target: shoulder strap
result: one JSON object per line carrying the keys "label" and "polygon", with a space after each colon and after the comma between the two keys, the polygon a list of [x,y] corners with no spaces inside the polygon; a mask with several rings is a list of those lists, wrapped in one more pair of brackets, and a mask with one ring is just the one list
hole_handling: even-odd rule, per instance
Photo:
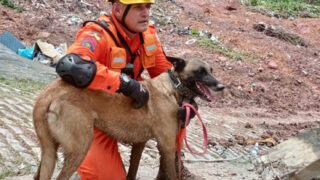
{"label": "shoulder strap", "polygon": [[[134,78],[133,71],[133,65],[135,58],[136,60],[137,52],[133,53],[123,37],[120,33],[116,27],[117,34],[121,43],[129,54],[131,59],[130,63],[128,64],[130,67],[125,66],[127,67],[124,69],[127,69],[131,72],[126,74],[133,76],[132,77]],[[108,27],[109,26],[106,21],[100,21],[88,20],[83,23],[83,27],[88,23],[94,23],[98,25],[108,32],[107,33],[111,36],[111,37],[117,46],[118,47],[120,47],[120,43],[117,40],[115,36]],[[144,44],[143,34],[141,33],[139,33],[140,39],[141,44]],[[138,78],[141,74],[143,70],[143,68],[142,66],[136,78]],[[112,23],[114,23],[112,18],[110,18]]]}

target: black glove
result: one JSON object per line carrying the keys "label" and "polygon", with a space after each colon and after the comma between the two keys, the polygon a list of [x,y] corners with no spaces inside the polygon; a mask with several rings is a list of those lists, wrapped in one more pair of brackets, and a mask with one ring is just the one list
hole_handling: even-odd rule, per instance
{"label": "black glove", "polygon": [[149,98],[149,93],[146,87],[142,84],[135,80],[130,78],[125,74],[121,74],[120,78],[121,82],[120,87],[118,91],[119,92],[123,93],[126,96],[130,97],[134,100],[133,105],[133,107],[137,109],[141,107],[146,104]]}
{"label": "black glove", "polygon": [[[180,120],[182,122],[181,127],[182,128],[186,127],[185,126],[186,116],[186,107],[179,107],[178,110],[178,120]],[[184,103],[188,103],[194,106],[196,110],[198,110],[198,106],[196,102],[192,99],[191,100],[186,98],[184,98],[182,102],[182,106]],[[196,115],[194,111],[190,108],[190,120]]]}

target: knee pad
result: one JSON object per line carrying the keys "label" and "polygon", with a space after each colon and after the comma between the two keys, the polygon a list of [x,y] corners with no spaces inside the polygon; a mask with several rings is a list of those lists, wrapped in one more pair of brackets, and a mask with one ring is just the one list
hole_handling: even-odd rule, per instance
{"label": "knee pad", "polygon": [[79,55],[75,54],[68,54],[61,58],[57,64],[56,69],[57,74],[65,81],[75,86],[80,88],[84,88],[88,86],[93,80],[95,76],[97,68],[95,62],[96,61],[91,60],[89,61],[82,59]]}

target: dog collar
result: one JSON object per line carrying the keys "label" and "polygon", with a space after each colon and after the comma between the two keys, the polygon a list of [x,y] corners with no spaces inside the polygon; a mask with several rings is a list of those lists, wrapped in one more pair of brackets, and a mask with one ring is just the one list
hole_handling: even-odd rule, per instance
{"label": "dog collar", "polygon": [[175,76],[172,71],[172,70],[169,69],[168,72],[168,74],[170,78],[171,82],[173,86],[178,92],[182,97],[187,97],[185,98],[193,99],[194,97],[194,93],[182,83],[181,83],[180,79]]}

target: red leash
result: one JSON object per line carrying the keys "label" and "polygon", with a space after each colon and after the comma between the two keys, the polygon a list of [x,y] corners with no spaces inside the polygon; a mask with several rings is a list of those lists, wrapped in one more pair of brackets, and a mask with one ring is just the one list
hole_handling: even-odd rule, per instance
{"label": "red leash", "polygon": [[[205,154],[207,152],[208,142],[207,135],[207,131],[205,126],[200,116],[200,115],[194,106],[190,104],[186,103],[181,106],[186,108],[186,115],[185,128],[189,125],[190,119],[190,108],[194,111],[200,121],[202,125],[203,130],[204,144],[205,145],[204,150],[203,152],[195,152],[190,148],[188,143],[187,141],[186,134],[184,137],[185,143],[189,151],[194,154],[201,155]],[[182,167],[181,158],[180,140],[180,136],[179,136],[178,141],[178,145],[179,149],[178,150],[178,170],[179,180],[181,180],[181,165]],[[180,135],[180,133],[178,134]]]}

